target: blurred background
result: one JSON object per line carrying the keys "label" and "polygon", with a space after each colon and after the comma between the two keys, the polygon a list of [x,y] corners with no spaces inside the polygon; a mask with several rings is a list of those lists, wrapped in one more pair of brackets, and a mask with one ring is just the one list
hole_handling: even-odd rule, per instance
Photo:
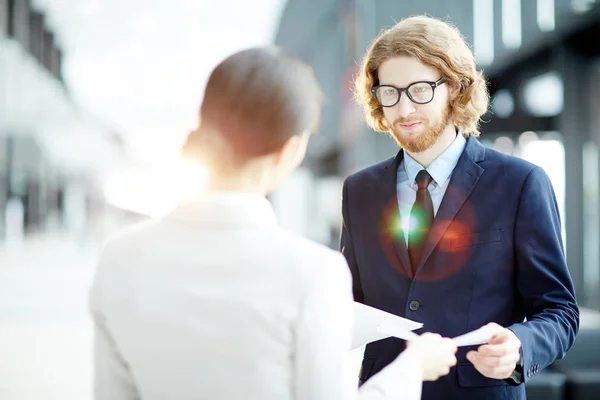
{"label": "blurred background", "polygon": [[352,98],[351,83],[363,54],[378,32],[401,18],[422,13],[445,18],[461,29],[489,80],[493,103],[482,129],[482,144],[539,164],[550,176],[558,199],[569,266],[582,310],[582,332],[570,354],[527,384],[528,398],[561,399],[600,399],[600,2],[593,0],[424,0],[411,2],[387,0],[233,0],[219,2],[204,0],[0,0],[0,399],[91,399],[92,339],[86,296],[99,248],[105,236],[129,224],[168,213],[196,179],[181,162],[177,152],[188,131],[197,124],[197,112],[209,72],[224,56],[248,46],[276,43],[311,64],[327,97],[320,130],[312,139],[305,164],[270,198],[283,226],[336,249],[339,236],[341,184],[349,173],[396,154],[396,144],[386,136],[369,130]]}

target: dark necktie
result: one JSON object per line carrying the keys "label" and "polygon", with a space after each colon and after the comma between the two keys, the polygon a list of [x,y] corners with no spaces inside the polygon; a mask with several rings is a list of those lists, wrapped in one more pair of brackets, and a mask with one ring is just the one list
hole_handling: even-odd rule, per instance
{"label": "dark necktie", "polygon": [[416,181],[418,188],[416,196],[416,200],[411,210],[409,230],[408,249],[413,275],[414,276],[420,261],[425,243],[434,219],[434,213],[432,200],[427,186],[434,180],[426,170],[422,170],[417,174]]}

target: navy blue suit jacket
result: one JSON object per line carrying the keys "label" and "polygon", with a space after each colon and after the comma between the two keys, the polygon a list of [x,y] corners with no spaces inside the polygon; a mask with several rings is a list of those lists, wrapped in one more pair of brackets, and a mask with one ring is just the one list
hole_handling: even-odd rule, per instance
{"label": "navy blue suit jacket", "polygon": [[[398,203],[396,185],[397,169],[403,155],[402,151],[395,157],[351,175],[344,181],[342,206],[343,214],[341,249],[352,271],[354,297],[356,301],[423,323],[424,327],[416,333],[435,332],[447,337],[455,337],[493,321],[512,330],[522,343],[524,381],[565,355],[574,342],[579,326],[579,312],[570,275],[565,261],[558,208],[550,180],[542,169],[519,158],[508,156],[485,147],[474,137],[469,137],[434,221],[416,274],[413,279],[403,233],[398,223]],[[466,352],[477,347],[461,347],[457,354],[458,365],[438,381],[423,383],[423,399],[525,399],[524,385],[510,385],[508,381],[487,378],[480,374],[466,358]],[[391,338],[367,344],[361,371],[361,380],[365,381],[392,361],[406,347],[402,340]]]}

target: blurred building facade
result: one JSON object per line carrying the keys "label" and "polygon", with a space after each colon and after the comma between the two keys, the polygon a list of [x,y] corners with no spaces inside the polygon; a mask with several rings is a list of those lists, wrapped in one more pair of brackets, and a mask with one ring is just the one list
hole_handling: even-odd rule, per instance
{"label": "blurred building facade", "polygon": [[103,204],[103,194],[99,183],[101,177],[120,157],[122,147],[118,136],[101,123],[78,108],[63,80],[62,65],[64,54],[56,34],[46,23],[44,11],[36,7],[28,0],[0,0],[0,240],[14,238],[30,232],[65,229],[76,232],[84,228],[90,210]]}
{"label": "blurred building facade", "polygon": [[[365,51],[380,30],[407,16],[425,14],[446,19],[458,27],[472,48],[490,83],[492,105],[482,127],[481,143],[498,150],[528,159],[544,168],[552,180],[557,196],[563,224],[567,258],[581,305],[600,310],[600,168],[598,162],[598,147],[600,143],[600,41],[600,4],[592,0],[424,0],[417,2],[403,2],[388,0],[290,0],[283,14],[275,43],[291,51],[313,66],[326,97],[321,129],[312,140],[303,171],[294,178],[302,190],[283,190],[274,196],[275,204],[283,222],[309,236],[335,247],[338,239],[341,183],[348,174],[396,154],[397,146],[388,136],[370,131],[353,99],[352,82]],[[317,207],[288,207],[292,199],[298,195]],[[335,198],[324,203],[321,199],[328,196]]]}

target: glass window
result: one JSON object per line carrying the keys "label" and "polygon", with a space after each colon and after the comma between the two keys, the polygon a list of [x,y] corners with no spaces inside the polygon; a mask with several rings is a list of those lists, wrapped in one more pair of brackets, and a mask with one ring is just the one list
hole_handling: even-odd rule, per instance
{"label": "glass window", "polygon": [[[546,139],[520,140],[519,144],[520,156],[524,159],[541,167],[547,173],[552,184],[556,195],[562,226],[563,243],[566,250],[565,193],[565,152],[564,145],[560,139]],[[531,135],[527,132],[522,135]]]}
{"label": "glass window", "polygon": [[584,241],[583,268],[583,281],[584,292],[582,297],[585,305],[596,309],[600,307],[599,298],[598,299],[600,280],[600,251],[599,247],[600,241],[600,228],[599,181],[600,183],[599,172],[598,147],[596,143],[592,141],[588,141],[584,146],[583,151],[583,178],[584,190],[583,194],[584,210],[583,228],[584,232],[583,237]]}

